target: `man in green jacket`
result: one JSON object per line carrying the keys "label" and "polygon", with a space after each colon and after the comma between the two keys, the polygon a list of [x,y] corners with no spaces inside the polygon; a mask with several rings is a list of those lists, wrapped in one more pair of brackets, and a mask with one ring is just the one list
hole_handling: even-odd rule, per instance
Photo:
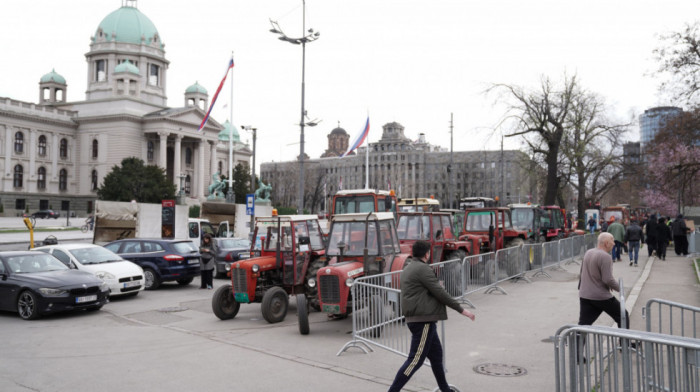
{"label": "man in green jacket", "polygon": [[443,353],[436,327],[436,321],[447,319],[446,305],[474,321],[475,317],[473,313],[463,308],[440,284],[432,268],[427,264],[430,259],[430,243],[425,241],[416,241],[412,249],[412,256],[407,260],[401,275],[401,302],[407,325],[412,334],[410,351],[407,359],[398,372],[388,392],[400,391],[413,375],[422,365],[427,357],[430,361],[432,370],[441,391],[452,391],[446,380],[443,364]]}
{"label": "man in green jacket", "polygon": [[613,262],[617,261],[621,261],[622,245],[624,241],[625,233],[625,227],[621,223],[616,221],[614,215],[611,219],[611,223],[608,227],[607,232],[613,235],[615,243],[615,245],[612,251],[612,256]]}

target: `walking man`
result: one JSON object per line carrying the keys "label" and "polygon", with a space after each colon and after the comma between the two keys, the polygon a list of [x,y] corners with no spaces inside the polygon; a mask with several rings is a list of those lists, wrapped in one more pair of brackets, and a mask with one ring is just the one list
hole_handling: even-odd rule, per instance
{"label": "walking man", "polygon": [[625,240],[628,244],[630,261],[630,266],[638,264],[638,260],[640,245],[643,236],[641,227],[637,223],[635,219],[632,219],[630,225],[626,230],[625,236]]}
{"label": "walking man", "polygon": [[657,219],[655,214],[652,214],[644,227],[644,233],[646,236],[646,240],[648,251],[648,256],[651,257],[654,251],[657,251],[657,255],[658,257],[657,244]]}
{"label": "walking man", "polygon": [[666,222],[666,217],[661,217],[656,227],[656,236],[657,250],[656,250],[658,258],[665,261],[666,251],[668,244],[672,237],[671,229],[669,227]]}
{"label": "walking man", "polygon": [[[579,284],[579,294],[580,306],[579,325],[592,325],[598,318],[603,311],[614,319],[620,329],[621,327],[621,313],[619,301],[612,295],[611,290],[619,291],[620,287],[612,273],[612,259],[609,253],[615,245],[615,241],[611,233],[601,233],[598,238],[597,247],[589,250],[585,253],[581,267],[581,272]],[[629,313],[625,311],[627,322],[626,326],[629,330]]]}
{"label": "walking man", "polygon": [[587,223],[589,227],[590,233],[591,234],[593,234],[595,230],[596,224],[596,220],[591,216],[588,221]]}
{"label": "walking man", "polygon": [[682,214],[679,214],[673,222],[671,226],[673,237],[674,246],[676,255],[688,255],[688,249],[689,245],[688,242],[687,235],[690,231],[685,222],[685,220]]}
{"label": "walking man", "polygon": [[614,238],[614,247],[612,251],[612,256],[613,262],[617,261],[621,261],[622,245],[624,240],[625,232],[625,227],[620,223],[616,221],[614,216],[613,216],[607,230]]}
{"label": "walking man", "polygon": [[439,387],[442,392],[452,391],[446,380],[443,362],[443,352],[436,328],[436,321],[447,319],[446,305],[474,321],[475,315],[461,306],[440,284],[433,270],[427,263],[430,258],[430,243],[425,241],[416,241],[412,248],[412,257],[408,258],[401,276],[401,302],[407,326],[411,332],[411,345],[408,357],[397,373],[389,391],[400,391],[413,375],[422,365],[426,358],[430,359],[431,368]]}

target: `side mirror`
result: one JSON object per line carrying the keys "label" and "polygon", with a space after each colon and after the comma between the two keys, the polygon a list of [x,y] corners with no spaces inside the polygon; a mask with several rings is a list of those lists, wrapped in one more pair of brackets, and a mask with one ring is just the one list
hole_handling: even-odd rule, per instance
{"label": "side mirror", "polygon": [[310,243],[310,237],[308,236],[300,236],[298,239],[299,246],[300,245],[309,245]]}
{"label": "side mirror", "polygon": [[392,204],[392,200],[390,197],[386,197],[384,200],[384,203],[385,211],[391,211]]}

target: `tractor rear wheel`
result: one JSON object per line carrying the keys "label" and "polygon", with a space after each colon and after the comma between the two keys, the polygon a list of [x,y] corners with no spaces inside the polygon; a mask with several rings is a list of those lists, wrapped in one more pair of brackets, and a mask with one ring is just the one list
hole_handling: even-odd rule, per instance
{"label": "tractor rear wheel", "polygon": [[[319,282],[316,280],[317,276],[317,272],[326,264],[320,260],[315,260],[308,266],[307,273],[305,283],[305,291],[309,306],[315,310],[320,312],[320,305],[318,297],[318,286]],[[315,287],[310,287],[308,284],[309,279],[314,279],[316,283]]]}
{"label": "tractor rear wheel", "polygon": [[263,296],[261,308],[262,314],[265,320],[269,323],[277,323],[283,321],[286,316],[288,308],[288,302],[289,300],[288,295],[282,287],[275,286],[265,292]]}
{"label": "tractor rear wheel", "polygon": [[297,308],[297,313],[299,325],[299,330],[300,334],[304,335],[308,335],[310,331],[308,313],[309,315],[309,309],[306,296],[303,294],[296,294]]}
{"label": "tractor rear wheel", "polygon": [[231,285],[225,285],[218,288],[215,292],[212,298],[212,310],[217,317],[222,320],[233,319],[237,314],[240,307],[240,303],[236,301],[233,295]]}

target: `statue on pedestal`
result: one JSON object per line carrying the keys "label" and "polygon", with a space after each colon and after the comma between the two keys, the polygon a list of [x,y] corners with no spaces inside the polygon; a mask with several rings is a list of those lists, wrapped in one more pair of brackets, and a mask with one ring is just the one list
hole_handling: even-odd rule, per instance
{"label": "statue on pedestal", "polygon": [[209,194],[206,200],[211,200],[224,199],[225,197],[223,193],[223,189],[225,188],[225,182],[221,181],[221,177],[218,171],[212,175],[212,183],[208,186]]}
{"label": "statue on pedestal", "polygon": [[270,194],[272,189],[271,185],[267,185],[262,182],[262,181],[258,179],[258,187],[255,192],[255,201],[258,202],[269,202],[270,200]]}

